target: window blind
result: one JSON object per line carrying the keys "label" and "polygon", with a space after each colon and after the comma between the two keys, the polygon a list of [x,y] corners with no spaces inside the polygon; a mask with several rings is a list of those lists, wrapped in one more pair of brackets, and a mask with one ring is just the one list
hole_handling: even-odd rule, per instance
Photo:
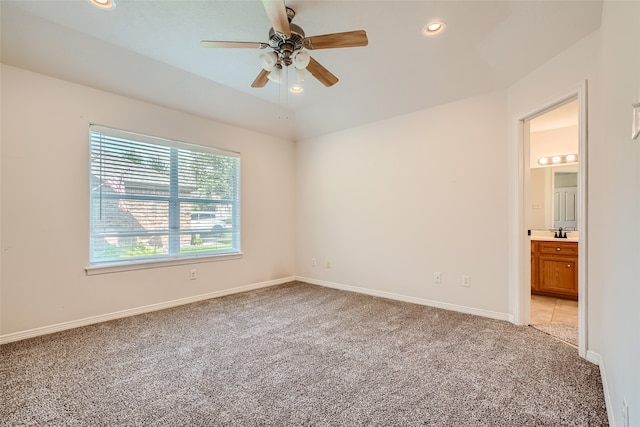
{"label": "window blind", "polygon": [[184,258],[240,252],[240,157],[237,153],[92,125],[90,129],[90,259],[91,265],[102,264],[140,262],[148,260]]}

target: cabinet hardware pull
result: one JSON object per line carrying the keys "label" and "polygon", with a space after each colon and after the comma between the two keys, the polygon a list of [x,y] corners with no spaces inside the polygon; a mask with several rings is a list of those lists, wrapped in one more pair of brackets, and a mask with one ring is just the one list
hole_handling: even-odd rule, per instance
{"label": "cabinet hardware pull", "polygon": [[571,268],[571,264],[567,264],[567,268]]}
{"label": "cabinet hardware pull", "polygon": [[557,247],[556,250],[559,251],[562,249],[559,247]]}

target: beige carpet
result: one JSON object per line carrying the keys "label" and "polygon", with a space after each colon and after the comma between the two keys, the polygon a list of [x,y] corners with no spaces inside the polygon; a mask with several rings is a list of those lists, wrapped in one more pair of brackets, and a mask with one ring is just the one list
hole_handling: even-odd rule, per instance
{"label": "beige carpet", "polygon": [[291,283],[71,330],[1,346],[0,423],[4,426],[473,426],[597,426],[608,425],[599,367],[578,357],[576,350],[533,328],[485,318],[298,283]]}
{"label": "beige carpet", "polygon": [[572,346],[577,347],[578,345],[578,330],[577,326],[567,323],[558,323],[556,324],[550,324],[530,325],[535,328],[544,332],[559,340],[572,345]]}

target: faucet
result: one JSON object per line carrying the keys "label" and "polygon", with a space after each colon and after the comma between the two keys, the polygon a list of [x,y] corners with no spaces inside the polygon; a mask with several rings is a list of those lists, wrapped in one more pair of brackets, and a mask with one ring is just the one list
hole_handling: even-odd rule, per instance
{"label": "faucet", "polygon": [[555,232],[554,237],[555,238],[567,238],[566,230],[563,235],[563,229],[561,226],[558,231]]}

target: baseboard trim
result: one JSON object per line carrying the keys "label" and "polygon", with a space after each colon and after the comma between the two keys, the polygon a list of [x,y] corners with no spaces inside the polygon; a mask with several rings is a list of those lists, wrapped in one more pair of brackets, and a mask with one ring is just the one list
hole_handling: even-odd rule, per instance
{"label": "baseboard trim", "polygon": [[336,289],[359,293],[406,302],[460,312],[498,320],[505,320],[513,323],[513,316],[507,313],[503,313],[452,304],[399,294],[347,285],[304,277],[296,277],[296,280],[307,283]]}
{"label": "baseboard trim", "polygon": [[295,276],[285,278],[267,281],[257,283],[193,296],[174,300],[105,314],[36,328],[4,335],[0,335],[0,345],[8,343],[80,327],[112,320],[165,309],[178,306],[237,293],[283,284],[296,280]]}
{"label": "baseboard trim", "polygon": [[586,360],[599,366],[601,365],[601,356],[597,353],[590,350],[587,350],[586,355]]}
{"label": "baseboard trim", "polygon": [[614,413],[613,409],[605,367],[601,355],[593,351],[588,350],[586,355],[586,359],[591,362],[599,366],[603,386],[603,390],[608,419],[610,427],[615,427],[615,420],[613,414]]}

